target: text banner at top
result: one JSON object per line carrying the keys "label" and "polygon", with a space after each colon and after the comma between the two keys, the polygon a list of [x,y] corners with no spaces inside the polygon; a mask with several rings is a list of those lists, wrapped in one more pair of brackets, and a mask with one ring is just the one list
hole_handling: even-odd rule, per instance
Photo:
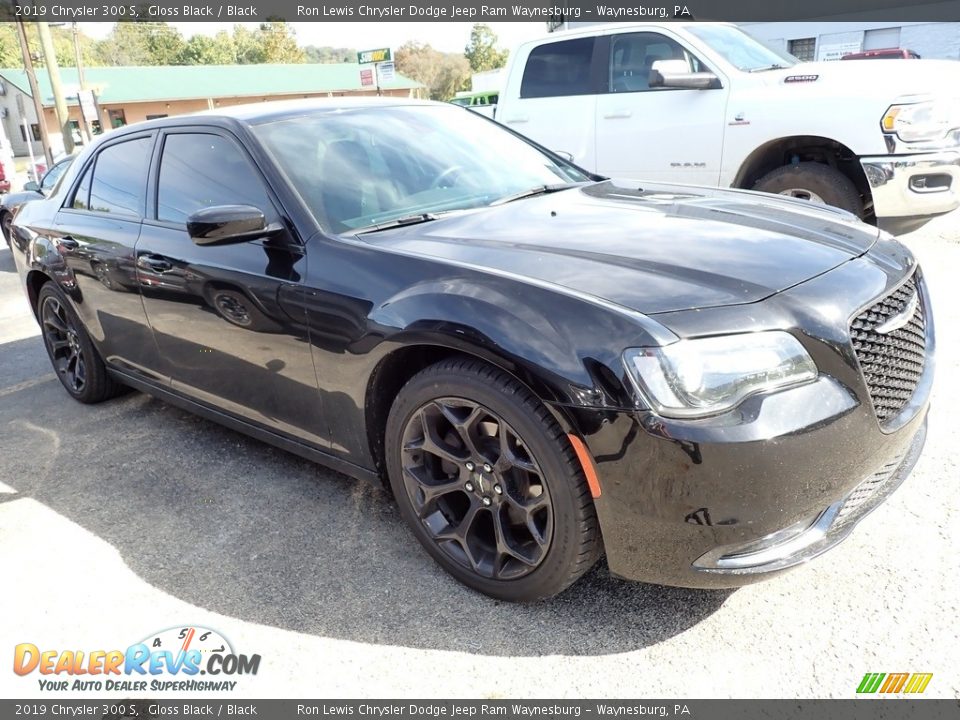
{"label": "text banner at top", "polygon": [[18,2],[0,0],[0,20],[51,21],[225,21],[234,22],[275,20],[329,22],[345,21],[398,22],[422,21],[513,22],[614,22],[716,20],[739,22],[756,21],[847,20],[904,22],[960,21],[960,0],[933,2],[902,0],[806,0],[792,3],[763,0],[682,0],[670,3],[640,2],[633,0],[575,0],[556,2],[548,0],[516,0],[509,2],[466,0],[419,0],[412,2],[397,0],[347,0],[316,2],[297,0],[239,0],[235,2],[177,2],[165,0],[161,3],[101,3],[94,0],[37,0]]}

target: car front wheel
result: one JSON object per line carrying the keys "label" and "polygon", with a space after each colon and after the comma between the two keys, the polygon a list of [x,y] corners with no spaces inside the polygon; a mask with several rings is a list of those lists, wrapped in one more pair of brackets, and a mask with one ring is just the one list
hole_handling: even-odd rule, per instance
{"label": "car front wheel", "polygon": [[853,181],[839,171],[829,166],[814,162],[801,162],[780,167],[761,177],[752,188],[757,191],[784,195],[817,203],[830,205],[847,211],[863,218],[864,210],[863,201]]}
{"label": "car front wheel", "polygon": [[595,511],[583,471],[566,435],[541,402],[524,386],[510,376],[479,361],[465,358],[445,360],[416,374],[398,394],[388,418],[385,443],[390,483],[402,514],[422,545],[446,571],[468,586],[493,597],[513,601],[532,601],[556,595],[575,581],[594,564],[602,549]]}

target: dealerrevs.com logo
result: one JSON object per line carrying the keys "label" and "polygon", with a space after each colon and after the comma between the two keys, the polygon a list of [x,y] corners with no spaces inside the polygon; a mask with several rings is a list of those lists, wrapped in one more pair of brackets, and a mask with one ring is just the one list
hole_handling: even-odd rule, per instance
{"label": "dealerrevs.com logo", "polygon": [[238,681],[230,678],[245,675],[256,675],[261,659],[259,654],[237,654],[229,640],[215,630],[197,626],[170,628],[150,635],[122,650],[70,650],[42,649],[31,643],[21,643],[15,646],[13,669],[17,675],[26,676],[36,673],[43,677],[36,678],[42,691],[115,691],[120,692],[151,691],[233,691]]}

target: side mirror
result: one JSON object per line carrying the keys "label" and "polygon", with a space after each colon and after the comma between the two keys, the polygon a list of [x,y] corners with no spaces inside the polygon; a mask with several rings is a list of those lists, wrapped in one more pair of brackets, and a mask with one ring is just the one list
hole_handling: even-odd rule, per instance
{"label": "side mirror", "polygon": [[33,181],[28,181],[30,182],[25,183],[22,190],[27,191],[40,192],[41,190],[40,186],[37,182]]}
{"label": "side mirror", "polygon": [[657,60],[652,65],[648,80],[649,88],[659,88],[715,89],[721,87],[719,78],[711,72],[690,72],[688,62],[680,59]]}
{"label": "side mirror", "polygon": [[280,228],[268,228],[262,211],[254,206],[244,205],[225,205],[204,208],[192,213],[187,219],[187,232],[194,243],[198,245],[215,245],[242,242],[272,234]]}

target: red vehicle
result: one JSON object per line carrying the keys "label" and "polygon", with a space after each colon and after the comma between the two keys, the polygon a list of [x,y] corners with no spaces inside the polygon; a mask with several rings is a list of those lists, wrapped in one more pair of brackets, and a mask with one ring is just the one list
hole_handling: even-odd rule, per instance
{"label": "red vehicle", "polygon": [[922,57],[912,50],[899,48],[885,48],[879,49],[847,54],[841,57],[841,60],[872,59],[919,59]]}
{"label": "red vehicle", "polygon": [[0,193],[7,193],[11,190],[11,185],[10,181],[7,176],[7,169],[4,163],[1,159],[0,161]]}

